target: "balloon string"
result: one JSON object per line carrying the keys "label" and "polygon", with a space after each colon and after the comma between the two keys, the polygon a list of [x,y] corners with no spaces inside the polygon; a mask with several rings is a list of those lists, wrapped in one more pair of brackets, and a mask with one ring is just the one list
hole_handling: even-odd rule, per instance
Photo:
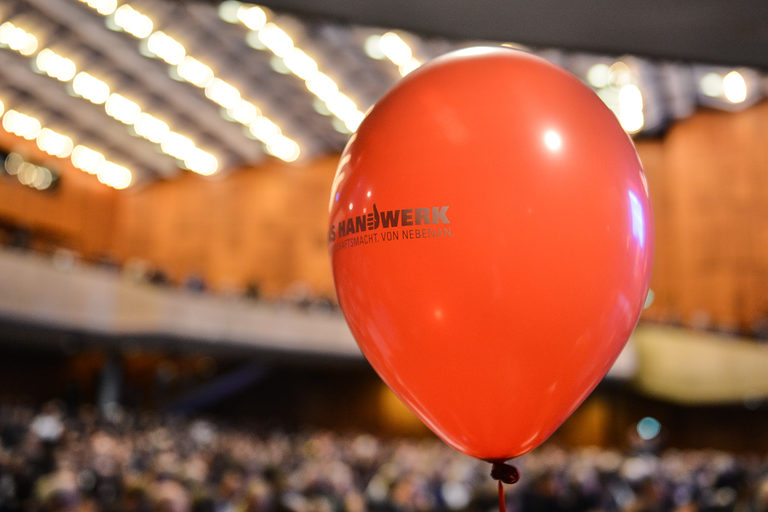
{"label": "balloon string", "polygon": [[506,508],[504,491],[502,483],[513,484],[519,480],[519,472],[515,467],[501,462],[492,463],[491,477],[498,481],[499,512],[506,512]]}

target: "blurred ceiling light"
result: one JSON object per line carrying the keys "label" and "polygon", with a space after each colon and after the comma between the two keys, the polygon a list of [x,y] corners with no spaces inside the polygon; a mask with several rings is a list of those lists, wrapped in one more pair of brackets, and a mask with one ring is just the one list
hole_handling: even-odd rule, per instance
{"label": "blurred ceiling light", "polygon": [[[171,154],[163,150],[162,143],[171,131],[167,124],[151,115],[144,113],[138,104],[117,93],[110,93],[109,87],[106,83],[86,72],[75,73],[76,69],[72,60],[45,48],[38,53],[34,61],[35,65],[40,71],[65,82],[72,78],[72,88],[75,94],[87,100],[97,104],[104,104],[105,111],[111,117],[125,124],[134,125],[135,135],[142,137],[160,145],[163,152],[178,159],[182,158],[177,154]],[[54,145],[54,141],[61,143],[63,139],[57,139],[48,130],[38,140],[38,144],[43,151],[56,156],[65,157],[72,151],[72,144],[71,140],[62,147]],[[39,135],[30,130],[29,140],[34,139]],[[88,171],[93,174],[97,170],[91,165]],[[17,116],[11,115],[10,121],[12,125]],[[25,133],[23,127],[17,130]]]}
{"label": "blurred ceiling light", "polygon": [[112,93],[109,96],[105,104],[105,109],[108,115],[125,124],[133,124],[141,112],[140,105],[117,93]]}
{"label": "blurred ceiling light", "polygon": [[117,0],[80,0],[81,2],[86,4],[90,7],[94,9],[100,14],[105,16],[113,13],[117,7]]}
{"label": "blurred ceiling light", "polygon": [[263,116],[258,116],[248,127],[250,133],[256,138],[266,143],[267,143],[274,138],[281,135],[281,131],[278,125],[277,125],[269,119]]}
{"label": "blurred ceiling light", "polygon": [[401,76],[404,76],[415,70],[421,66],[421,61],[412,58],[409,62],[404,65],[398,67],[399,73],[400,71]]}
{"label": "blurred ceiling light", "polygon": [[[26,40],[23,45],[16,47],[12,44],[9,45],[10,48],[16,50],[20,53],[25,56],[29,56],[35,53],[38,47],[38,41],[36,37],[30,33],[26,33]],[[17,29],[18,32],[22,29]]]}
{"label": "blurred ceiling light", "polygon": [[637,133],[643,128],[645,121],[642,111],[630,111],[622,114],[619,118],[620,124],[625,131],[631,134]]}
{"label": "blurred ceiling light", "polygon": [[717,73],[711,72],[703,76],[700,81],[699,86],[702,93],[711,97],[718,97],[723,95],[723,77]]}
{"label": "blurred ceiling light", "polygon": [[383,54],[396,65],[400,66],[408,62],[412,57],[412,51],[410,47],[400,36],[393,32],[387,32],[380,37],[380,46]]}
{"label": "blurred ceiling light", "polygon": [[74,91],[77,95],[82,97],[95,104],[102,104],[106,102],[110,94],[110,88],[106,83],[86,72],[81,71],[75,75],[72,85]]}
{"label": "blurred ceiling light", "polygon": [[41,130],[37,138],[36,137],[38,147],[47,154],[61,158],[65,158],[69,156],[73,149],[73,143],[71,138],[48,128],[43,127]]}
{"label": "blurred ceiling light", "polygon": [[599,63],[590,67],[586,76],[588,83],[595,87],[600,88],[610,85],[613,78],[611,68],[607,65],[603,63]]}
{"label": "blurred ceiling light", "polygon": [[[334,117],[332,120],[332,125],[335,130],[341,133],[346,134],[351,134],[352,132],[342,120],[338,118]],[[328,114],[322,114],[325,115],[333,115],[328,112]]]}
{"label": "blurred ceiling light", "polygon": [[[108,20],[107,24],[131,33],[140,38],[146,38],[146,51],[173,66],[177,77],[205,90],[206,97],[224,108],[221,113],[225,119],[236,122],[248,127],[260,118],[266,119],[255,105],[241,97],[239,90],[227,82],[215,76],[214,71],[207,65],[190,55],[181,43],[162,31],[153,32],[153,24],[150,18],[131,6],[123,3]],[[219,16],[228,21],[262,29],[266,28],[265,36],[270,45],[278,50],[283,47],[289,49],[294,47],[289,35],[276,26],[266,27],[267,11],[257,6],[244,4],[233,0],[226,0],[219,5]],[[140,112],[134,122],[134,130],[140,135],[162,146],[166,142],[164,152],[173,151],[171,155],[179,159],[177,147],[173,142],[165,141],[174,134],[166,124],[149,116],[144,118]],[[186,168],[209,176],[218,170],[218,160],[212,155],[196,147],[193,152],[202,162],[189,165],[195,158],[185,157]],[[292,66],[298,70],[311,69],[313,60],[302,52],[293,54]],[[81,0],[101,14],[108,14],[97,9],[101,3],[96,0]],[[266,145],[276,136],[284,137],[278,125],[269,121],[278,131],[262,142]],[[119,119],[120,107],[114,107],[118,109],[109,114]]]}
{"label": "blurred ceiling light", "polygon": [[105,158],[103,154],[84,145],[78,145],[73,148],[71,156],[71,163],[77,168],[89,174],[96,174],[101,166],[105,161]]}
{"label": "blurred ceiling light", "polygon": [[4,21],[0,26],[0,46],[4,47],[8,47],[10,41],[17,37],[16,32],[16,27],[13,23],[9,21]]}
{"label": "blurred ceiling light", "polygon": [[383,52],[381,46],[381,35],[377,34],[373,34],[366,38],[364,45],[364,50],[367,55],[371,58],[377,60],[381,60],[386,58],[386,56]]}
{"label": "blurred ceiling light", "polygon": [[305,80],[309,78],[318,72],[318,67],[316,61],[302,50],[298,48],[293,48],[285,57],[283,61],[287,69],[292,73],[298,77]]}
{"label": "blurred ceiling light", "polygon": [[620,87],[618,99],[619,103],[618,108],[618,118],[623,129],[630,133],[636,133],[640,131],[644,125],[643,106],[642,94],[639,88],[633,84],[628,84]]}
{"label": "blurred ceiling light", "polygon": [[132,182],[132,172],[127,168],[109,161],[104,161],[99,167],[96,174],[99,181],[102,183],[118,190],[127,188]]}
{"label": "blurred ceiling light", "polygon": [[381,50],[385,57],[398,67],[401,76],[404,76],[413,70],[419,67],[422,63],[413,56],[413,52],[411,48],[399,35],[394,32],[387,32],[381,36],[379,42]]}
{"label": "blurred ceiling light", "polygon": [[267,151],[271,154],[287,162],[295,161],[300,156],[300,148],[294,141],[284,136],[280,136],[271,142],[267,144]]}
{"label": "blurred ceiling light", "polygon": [[234,107],[241,101],[241,95],[237,88],[219,78],[213,78],[205,89],[205,96],[226,109]]}
{"label": "blurred ceiling light", "polygon": [[264,25],[261,29],[257,30],[258,38],[271,52],[279,57],[285,57],[294,47],[294,43],[292,39],[284,30],[274,23],[271,22]]}
{"label": "blurred ceiling light", "polygon": [[642,110],[643,106],[643,101],[640,89],[635,84],[628,84],[621,87],[619,91],[619,98],[620,108],[628,110]]}
{"label": "blurred ceiling light", "polygon": [[[51,170],[45,167],[36,165],[30,162],[24,161],[20,156],[16,155],[19,160],[16,165],[14,174],[19,182],[24,185],[39,190],[44,190],[49,188],[53,183],[54,179],[54,175]],[[9,155],[6,159],[6,166],[8,161]]]}
{"label": "blurred ceiling light", "polygon": [[52,185],[53,181],[53,175],[51,171],[46,167],[38,166],[35,175],[32,180],[30,184],[33,187],[38,190],[44,190],[48,188]]}
{"label": "blurred ceiling light", "polygon": [[[261,51],[265,51],[267,49],[260,40],[258,36],[259,36],[258,32],[254,31],[250,31],[246,34],[245,39],[247,45],[254,49]],[[238,23],[236,19],[234,23]]]}
{"label": "blurred ceiling light", "polygon": [[145,112],[142,112],[137,116],[133,126],[137,134],[155,143],[161,144],[170,131],[168,124],[161,120]]}
{"label": "blurred ceiling light", "polygon": [[38,40],[34,35],[9,21],[0,24],[0,46],[5,46],[25,56],[29,56],[35,53],[38,47]]}
{"label": "blurred ceiling light", "polygon": [[324,116],[328,116],[332,115],[323,101],[320,98],[316,97],[313,101],[313,109],[318,113]]}
{"label": "blurred ceiling light", "polygon": [[248,126],[261,115],[260,109],[252,103],[241,98],[240,101],[235,105],[227,109],[227,115],[232,119],[244,125]]}
{"label": "blurred ceiling light", "polygon": [[150,35],[147,41],[147,48],[149,52],[158,57],[167,63],[173,65],[177,65],[182,62],[186,54],[186,49],[182,44],[170,36],[161,31],[156,31]]}
{"label": "blurred ceiling light", "polygon": [[35,118],[12,109],[7,111],[3,117],[2,124],[5,130],[11,133],[28,140],[35,140],[40,133],[41,129],[41,124],[39,120]]}
{"label": "blurred ceiling light", "polygon": [[329,99],[326,105],[332,113],[341,118],[354,113],[357,109],[355,102],[342,93],[338,93]]}
{"label": "blurred ceiling light", "polygon": [[[74,145],[71,138],[41,125],[39,120],[29,115],[10,109],[2,117],[2,126],[8,132],[29,140],[35,140],[39,148],[46,153],[59,158],[69,157],[73,166],[90,174],[98,174],[100,181],[114,188],[120,189],[128,187],[133,179],[129,169],[110,162],[100,153],[84,145]],[[56,177],[49,169],[26,162],[17,153],[10,153],[5,160],[5,168],[8,174],[16,174],[20,182],[41,190],[51,187]]]}
{"label": "blurred ceiling light", "polygon": [[16,175],[24,161],[23,157],[19,154],[14,152],[10,152],[5,158],[4,167],[6,171],[9,175]]}
{"label": "blurred ceiling light", "polygon": [[52,50],[45,48],[38,53],[34,62],[37,70],[60,81],[66,82],[72,80],[77,70],[73,61],[56,53]]}
{"label": "blurred ceiling light", "polygon": [[[283,62],[273,62],[271,66],[279,72],[287,71],[304,81],[306,88],[327,106],[327,110],[343,123],[343,129],[334,123],[334,127],[339,131],[345,133],[356,130],[364,116],[353,100],[339,91],[338,85],[331,77],[319,70],[318,62],[298,47],[290,35],[274,21],[268,21],[268,13],[260,6],[238,3],[236,13],[232,14],[235,9],[236,3],[228,3],[219,9],[219,16],[226,21],[233,23],[240,23],[251,29],[246,38],[247,43],[252,47],[259,50],[268,50]],[[259,130],[249,127],[251,134],[264,141]],[[243,17],[251,17],[249,22],[244,21]],[[286,151],[281,154],[290,155]],[[274,153],[267,148],[268,152]]]}
{"label": "blurred ceiling light", "polygon": [[724,95],[727,100],[732,103],[741,103],[745,101],[747,97],[747,84],[742,74],[737,71],[731,71],[724,76],[722,80],[723,92]]}
{"label": "blurred ceiling light", "polygon": [[318,97],[322,101],[326,104],[332,98],[340,92],[335,81],[323,73],[318,71],[306,80],[305,84],[308,90]]}
{"label": "blurred ceiling light", "polygon": [[30,162],[24,162],[19,168],[17,175],[18,181],[24,185],[31,186],[32,183],[37,173],[38,167]]}
{"label": "blurred ceiling light", "polygon": [[256,5],[239,5],[235,13],[235,19],[240,21],[248,28],[255,31],[264,27],[267,21],[267,16],[265,11],[260,7]]}
{"label": "blurred ceiling light", "polygon": [[238,16],[238,12],[243,3],[235,0],[225,0],[219,4],[218,11],[220,18],[229,23],[237,23],[239,19]]}
{"label": "blurred ceiling light", "polygon": [[188,154],[196,149],[194,142],[190,138],[174,132],[170,132],[166,137],[161,144],[163,152],[183,161]]}
{"label": "blurred ceiling light", "polygon": [[152,33],[154,24],[150,18],[128,5],[124,4],[116,9],[112,15],[112,21],[116,27],[140,39],[146,38]]}
{"label": "blurred ceiling light", "polygon": [[181,78],[197,87],[204,88],[213,80],[214,76],[212,69],[198,60],[190,56],[185,56],[181,63],[176,66],[176,71]]}
{"label": "blurred ceiling light", "polygon": [[190,170],[196,173],[207,176],[214,174],[218,167],[218,162],[214,155],[200,149],[195,149],[194,151],[190,152],[184,161],[185,166]]}
{"label": "blurred ceiling light", "polygon": [[363,120],[365,116],[365,114],[359,111],[357,111],[352,115],[344,120],[346,126],[350,133],[355,131],[359,126]]}
{"label": "blurred ceiling light", "polygon": [[34,178],[37,171],[37,166],[31,162],[25,161],[20,167],[17,176],[19,182],[25,185],[30,185]]}
{"label": "blurred ceiling light", "polygon": [[628,84],[632,81],[632,72],[627,64],[621,60],[613,62],[609,68],[611,76],[611,82],[616,85],[621,86]]}
{"label": "blurred ceiling light", "polygon": [[364,117],[363,113],[359,111],[354,101],[342,93],[338,93],[326,102],[326,105],[333,115],[343,121],[346,126],[350,131],[354,131],[360,123]]}
{"label": "blurred ceiling light", "polygon": [[276,55],[272,55],[269,62],[271,68],[277,73],[286,75],[291,74],[291,70],[286,66],[284,60]]}
{"label": "blurred ceiling light", "polygon": [[396,33],[391,31],[380,35],[372,35],[367,38],[364,45],[365,52],[369,57],[379,60],[387,59],[398,67],[398,70],[403,77],[420,66],[422,62],[414,57],[412,49],[404,39]]}
{"label": "blurred ceiling light", "polygon": [[[11,109],[3,114],[2,121],[3,128],[11,133],[29,140],[36,140],[38,147],[43,151],[53,156],[61,158],[70,157],[73,166],[90,174],[98,174],[99,181],[117,189],[127,188],[132,180],[132,175],[129,169],[107,161],[102,154],[84,145],[73,146],[73,142],[71,138],[46,127],[42,127],[40,121],[33,117]],[[56,177],[49,169],[35,165],[25,161],[17,153],[10,153],[5,160],[5,168],[8,174],[16,175],[21,183],[42,190],[49,188],[53,183]]]}
{"label": "blurred ceiling light", "polygon": [[623,129],[630,134],[635,134],[642,130],[645,125],[644,104],[642,92],[637,84],[637,80],[633,71],[625,61],[617,60],[609,66],[605,63],[598,63],[591,66],[586,73],[586,80],[588,84],[595,88],[598,95],[601,99],[613,112]]}

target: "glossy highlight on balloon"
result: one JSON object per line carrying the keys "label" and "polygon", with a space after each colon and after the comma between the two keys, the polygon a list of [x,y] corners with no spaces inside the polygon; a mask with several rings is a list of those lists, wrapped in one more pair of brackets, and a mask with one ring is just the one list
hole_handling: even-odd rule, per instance
{"label": "glossy highlight on balloon", "polygon": [[364,355],[391,389],[445,442],[472,457],[499,462],[525,453],[546,440],[605,376],[636,324],[648,290],[653,246],[653,226],[645,177],[632,142],[600,99],[574,76],[535,56],[504,48],[480,48],[452,53],[437,59],[406,76],[371,109],[342,154],[330,197],[329,249],[338,298],[348,324]]}

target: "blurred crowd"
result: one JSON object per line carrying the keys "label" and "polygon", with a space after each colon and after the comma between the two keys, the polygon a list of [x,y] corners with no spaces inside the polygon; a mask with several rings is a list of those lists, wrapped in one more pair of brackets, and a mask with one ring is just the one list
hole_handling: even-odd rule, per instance
{"label": "blurred crowd", "polygon": [[[495,483],[489,476],[489,464],[466,457],[435,440],[383,439],[367,434],[342,434],[324,431],[269,431],[200,419],[163,418],[141,414],[116,413],[106,420],[87,407],[69,415],[54,403],[38,409],[16,406],[0,406],[0,511],[170,511],[242,512],[249,511],[413,511],[430,510],[497,511]],[[661,454],[642,450],[627,454],[592,447],[566,451],[549,443],[514,462],[523,476],[518,484],[506,487],[508,510],[532,512],[623,511],[719,511],[758,512],[768,510],[768,457],[757,455],[740,455],[710,451],[667,451]]]}

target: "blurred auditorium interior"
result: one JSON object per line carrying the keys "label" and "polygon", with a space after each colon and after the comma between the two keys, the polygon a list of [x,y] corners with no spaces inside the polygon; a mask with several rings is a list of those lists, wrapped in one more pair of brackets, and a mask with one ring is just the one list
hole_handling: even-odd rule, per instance
{"label": "blurred auditorium interior", "polygon": [[[327,251],[328,195],[340,152],[369,107],[402,77],[437,55],[473,45],[503,45],[534,53],[570,71],[599,94],[634,141],[647,174],[657,231],[651,290],[638,327],[607,378],[554,436],[525,462],[534,478],[516,492],[515,510],[768,510],[768,188],[764,191],[768,169],[768,38],[766,5],[756,0],[733,4],[718,1],[574,2],[551,0],[524,5],[493,0],[461,3],[273,0],[257,5],[231,0],[5,0],[0,9],[0,510],[162,510],[160,495],[179,510],[209,510],[205,506],[251,499],[242,510],[493,510],[493,492],[478,476],[486,469],[439,444],[373,373],[356,347],[336,302]],[[208,471],[196,485],[210,488],[202,499],[172,475],[131,494],[130,471],[99,474],[98,455],[121,467],[119,446],[132,446],[156,475],[199,463]],[[587,493],[587,474],[616,476],[610,503]],[[77,471],[73,445],[95,453],[94,469]],[[188,455],[189,445],[228,461],[236,471]],[[321,500],[306,482],[335,474]],[[323,457],[348,465],[334,470]],[[436,491],[423,482],[442,481]]]}

